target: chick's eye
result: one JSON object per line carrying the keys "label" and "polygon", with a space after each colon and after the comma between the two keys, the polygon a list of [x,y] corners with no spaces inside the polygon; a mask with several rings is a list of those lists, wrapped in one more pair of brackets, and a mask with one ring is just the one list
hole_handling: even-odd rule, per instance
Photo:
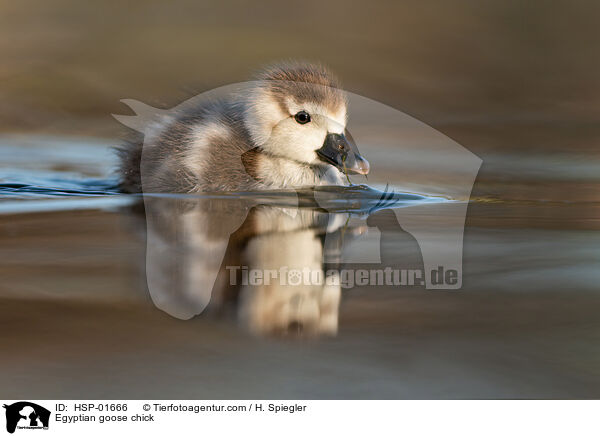
{"label": "chick's eye", "polygon": [[309,122],[310,122],[311,119],[309,114],[305,111],[299,111],[294,117],[296,121],[300,124],[305,124]]}

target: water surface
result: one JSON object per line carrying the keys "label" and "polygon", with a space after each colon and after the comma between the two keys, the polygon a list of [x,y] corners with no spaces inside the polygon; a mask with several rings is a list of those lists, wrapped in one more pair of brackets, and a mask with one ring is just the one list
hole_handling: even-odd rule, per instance
{"label": "water surface", "polygon": [[[600,391],[600,298],[598,294],[600,247],[597,163],[591,159],[564,166],[549,176],[549,158],[542,155],[521,161],[508,152],[486,160],[468,211],[465,233],[463,287],[457,291],[426,290],[424,286],[357,286],[347,289],[276,291],[267,287],[230,286],[224,261],[213,253],[222,252],[227,261],[267,268],[307,262],[324,256],[333,268],[373,250],[373,229],[385,230],[379,266],[422,268],[421,252],[415,238],[398,224],[394,211],[399,208],[416,219],[436,219],[436,208],[453,200],[423,193],[401,191],[406,179],[392,172],[367,183],[384,191],[382,180],[392,180],[384,199],[363,187],[341,194],[334,190],[318,201],[306,193],[275,192],[264,195],[157,196],[149,199],[117,192],[111,141],[11,135],[0,138],[0,314],[3,375],[2,389],[6,397],[57,398],[232,398],[597,398]],[[514,178],[511,190],[494,190],[500,176],[507,177],[507,168],[526,169],[527,180]],[[385,153],[374,148],[367,158],[385,167]],[[149,234],[161,249],[147,257]],[[215,286],[201,285],[216,273]],[[148,213],[156,218],[148,228]],[[537,196],[528,195],[537,186]]]}

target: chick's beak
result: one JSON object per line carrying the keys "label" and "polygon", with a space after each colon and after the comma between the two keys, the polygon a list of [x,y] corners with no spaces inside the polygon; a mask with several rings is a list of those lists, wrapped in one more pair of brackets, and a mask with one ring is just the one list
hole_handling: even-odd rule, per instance
{"label": "chick's beak", "polygon": [[354,145],[349,142],[344,135],[340,134],[330,133],[326,136],[323,146],[319,149],[315,151],[321,160],[337,167],[340,171],[344,171],[344,167],[350,174],[360,174],[364,175],[368,174],[370,167],[368,161],[362,157]]}

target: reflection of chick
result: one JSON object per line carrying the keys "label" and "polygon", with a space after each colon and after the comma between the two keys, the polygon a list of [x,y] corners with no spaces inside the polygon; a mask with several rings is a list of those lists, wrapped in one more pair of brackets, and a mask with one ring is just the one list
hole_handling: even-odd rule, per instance
{"label": "reflection of chick", "polygon": [[[204,198],[195,200],[174,198],[148,197],[145,201],[147,224],[146,279],[153,302],[160,309],[179,319],[189,319],[209,309],[218,312],[233,306],[246,327],[258,334],[279,334],[291,331],[304,334],[335,334],[337,330],[337,314],[341,291],[338,280],[325,281],[324,263],[337,263],[339,256],[341,239],[336,236],[347,217],[310,208],[254,205],[252,199],[223,200]],[[298,270],[304,273],[305,269],[320,275],[309,277],[310,282],[302,284],[292,278],[280,284],[279,275],[268,283],[262,282],[245,284],[239,275],[243,266],[250,269],[284,271]],[[232,281],[231,268],[238,277]],[[326,238],[331,233],[334,237]]]}
{"label": "reflection of chick", "polygon": [[122,150],[121,172],[122,186],[126,191],[142,191],[141,173],[144,173],[143,188],[144,192],[166,192],[231,191],[297,187],[327,184],[344,185],[346,179],[341,173],[344,167],[351,173],[367,174],[370,166],[345,137],[347,111],[345,95],[338,87],[336,79],[323,67],[304,64],[287,64],[266,70],[244,95],[236,95],[219,101],[207,102],[183,110],[171,117],[167,117],[147,132],[144,142],[133,143]]}
{"label": "reflection of chick", "polygon": [[[333,283],[326,280],[323,268],[323,250],[322,241],[312,228],[287,232],[259,235],[250,241],[244,253],[244,258],[250,260],[248,268],[264,271],[271,270],[277,272],[277,276],[270,279],[270,283],[261,283],[257,285],[246,285],[241,288],[240,314],[246,325],[257,334],[296,334],[309,335],[326,334],[333,335],[337,333],[338,319],[338,310],[341,294],[340,282]],[[308,269],[312,274],[303,273]]]}

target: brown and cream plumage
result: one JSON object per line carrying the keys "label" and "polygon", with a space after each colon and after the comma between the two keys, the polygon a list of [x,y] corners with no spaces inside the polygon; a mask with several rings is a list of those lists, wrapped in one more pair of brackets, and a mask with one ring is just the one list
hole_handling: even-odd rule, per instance
{"label": "brown and cream plumage", "polygon": [[334,76],[323,67],[309,64],[281,64],[267,69],[245,88],[245,92],[239,92],[226,98],[189,106],[174,114],[166,115],[147,132],[143,141],[132,142],[121,149],[120,175],[123,189],[129,192],[180,192],[239,191],[290,188],[328,184],[343,185],[346,179],[342,171],[366,174],[369,169],[368,163],[346,138],[347,101]]}

